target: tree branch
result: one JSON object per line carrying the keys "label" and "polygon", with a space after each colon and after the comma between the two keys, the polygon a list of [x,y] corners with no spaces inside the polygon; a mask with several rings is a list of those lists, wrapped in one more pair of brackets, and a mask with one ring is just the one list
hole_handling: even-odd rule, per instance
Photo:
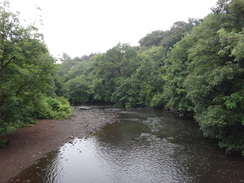
{"label": "tree branch", "polygon": [[2,60],[1,63],[0,73],[1,72],[13,61],[16,57],[14,56],[11,58],[4,64]]}

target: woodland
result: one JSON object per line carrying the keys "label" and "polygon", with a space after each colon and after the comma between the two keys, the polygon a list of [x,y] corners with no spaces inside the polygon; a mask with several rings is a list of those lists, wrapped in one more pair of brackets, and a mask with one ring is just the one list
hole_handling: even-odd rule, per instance
{"label": "woodland", "polygon": [[244,154],[244,0],[219,0],[211,13],[203,19],[190,18],[187,22],[181,21],[175,22],[169,30],[159,30],[153,31],[139,40],[139,46],[132,46],[128,44],[119,43],[104,53],[94,53],[80,57],[72,58],[65,52],[61,59],[61,63],[56,63],[55,59],[50,54],[41,34],[36,27],[30,26],[24,27],[20,23],[18,14],[10,12],[7,5],[0,7],[0,138],[19,127],[27,126],[39,119],[63,119],[72,116],[72,108],[69,104],[76,105],[87,103],[97,103],[108,104],[126,108],[144,106],[166,109],[183,117],[190,117],[195,119],[205,137],[217,140],[220,147],[225,149],[226,153],[238,152]]}

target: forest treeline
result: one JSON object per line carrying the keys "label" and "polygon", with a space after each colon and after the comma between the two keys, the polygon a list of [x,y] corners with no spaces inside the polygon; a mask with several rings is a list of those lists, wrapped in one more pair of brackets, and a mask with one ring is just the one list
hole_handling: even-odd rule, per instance
{"label": "forest treeline", "polygon": [[[182,21],[175,22],[168,31],[157,30],[149,33],[139,41],[140,45],[135,47],[128,44],[118,44],[104,53],[97,53],[86,56],[71,58],[68,54],[64,53],[60,64],[55,64],[40,36],[33,27],[24,28],[15,22],[16,27],[10,29],[7,38],[3,36],[6,30],[0,30],[2,35],[0,53],[1,59],[0,74],[1,85],[0,98],[0,113],[1,117],[0,136],[1,130],[16,122],[31,121],[31,119],[46,118],[54,118],[58,114],[67,114],[63,111],[71,110],[62,95],[73,104],[90,103],[94,102],[107,103],[126,108],[140,106],[160,107],[173,111],[182,116],[194,117],[205,137],[217,139],[221,148],[225,148],[227,153],[240,152],[244,155],[244,0],[219,0],[211,13],[203,19],[190,19],[186,22]],[[10,20],[15,21],[15,15]]]}
{"label": "forest treeline", "polygon": [[193,116],[199,124],[202,131],[205,137],[213,138],[219,140],[219,146],[226,149],[226,152],[230,153],[236,151],[244,153],[244,28],[244,0],[220,0],[212,10],[212,13],[207,16],[203,19],[189,19],[188,22],[179,21],[174,23],[170,30],[164,31],[159,30],[149,33],[139,41],[140,46],[133,47],[128,44],[119,44],[110,49],[105,53],[73,58],[71,58],[66,54],[63,55],[62,64],[57,65],[59,72],[59,78],[56,80],[57,92],[60,96],[66,96],[72,104],[94,102],[111,103],[121,107],[149,106],[154,107],[163,107],[175,112],[183,116]]}

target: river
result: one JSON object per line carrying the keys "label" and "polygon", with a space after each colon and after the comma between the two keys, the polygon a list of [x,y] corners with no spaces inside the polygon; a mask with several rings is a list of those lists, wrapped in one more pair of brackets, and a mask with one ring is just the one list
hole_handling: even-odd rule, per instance
{"label": "river", "polygon": [[193,183],[202,182],[215,183],[222,182],[244,183],[244,158],[238,155],[226,155],[222,149],[219,149],[216,142],[208,139],[203,138],[197,123],[192,120],[183,119],[165,111],[148,108],[121,109],[107,106],[92,106],[90,110],[95,110],[110,113],[114,113],[118,114],[118,121],[112,124],[108,124],[95,132],[84,138],[76,138],[63,146],[59,150],[49,153],[30,167],[21,172],[13,181],[20,181],[39,183],[141,183],[180,182]]}

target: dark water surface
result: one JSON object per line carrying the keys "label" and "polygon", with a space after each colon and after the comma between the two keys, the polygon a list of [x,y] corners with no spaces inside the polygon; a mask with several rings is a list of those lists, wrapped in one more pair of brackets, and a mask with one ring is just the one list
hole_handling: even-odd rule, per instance
{"label": "dark water surface", "polygon": [[244,158],[236,155],[225,155],[223,150],[219,149],[216,143],[204,138],[203,137],[196,122],[182,119],[162,110],[155,110],[150,108],[124,109],[120,109],[108,107],[96,107],[94,105],[92,110],[117,113],[119,116],[119,122],[105,126],[87,138],[76,138],[71,142],[66,144],[57,151],[52,152],[48,154],[43,158],[39,160],[32,166],[26,169],[11,181],[42,183],[142,183],[187,182],[185,183],[197,182],[212,183],[222,182],[244,183]]}

